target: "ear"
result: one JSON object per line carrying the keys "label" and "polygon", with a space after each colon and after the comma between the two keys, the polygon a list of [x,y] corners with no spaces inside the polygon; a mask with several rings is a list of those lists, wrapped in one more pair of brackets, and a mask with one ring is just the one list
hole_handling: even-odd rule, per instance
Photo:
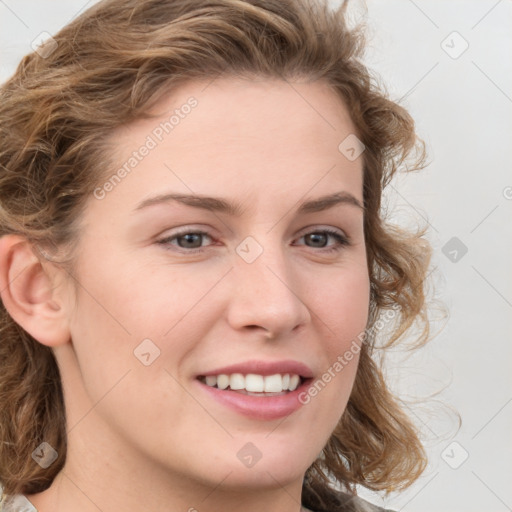
{"label": "ear", "polygon": [[66,296],[60,289],[55,287],[55,279],[58,275],[58,270],[52,264],[52,273],[48,265],[43,266],[29,241],[25,237],[10,234],[0,237],[0,294],[3,304],[14,321],[34,338],[44,345],[53,347],[67,343],[70,339],[70,335],[65,300],[58,295]]}

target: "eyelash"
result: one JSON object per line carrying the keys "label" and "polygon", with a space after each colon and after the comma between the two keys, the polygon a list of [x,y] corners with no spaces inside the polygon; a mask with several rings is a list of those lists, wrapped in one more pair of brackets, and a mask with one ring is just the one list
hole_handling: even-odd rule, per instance
{"label": "eyelash", "polygon": [[[336,240],[337,244],[327,249],[323,248],[319,248],[319,251],[326,253],[338,252],[351,244],[349,237],[343,235],[336,231],[329,229],[321,229],[309,232],[301,236],[300,238],[313,234],[325,234],[330,236]],[[170,242],[189,234],[205,236],[214,239],[207,232],[200,230],[184,230],[184,231],[174,234],[173,235],[157,241],[157,243],[165,247],[166,250],[177,250],[169,248]],[[180,248],[176,251],[179,252],[189,254],[195,254],[204,252],[204,248],[194,248],[192,249]]]}

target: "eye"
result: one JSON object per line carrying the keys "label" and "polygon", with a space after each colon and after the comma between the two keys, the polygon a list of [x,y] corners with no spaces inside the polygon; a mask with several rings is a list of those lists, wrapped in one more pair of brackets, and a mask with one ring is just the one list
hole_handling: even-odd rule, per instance
{"label": "eye", "polygon": [[[172,245],[182,249],[186,249],[185,252],[190,253],[201,252],[202,243],[201,243],[204,237],[212,239],[208,233],[204,231],[199,230],[197,231],[184,231],[165,238],[156,242],[164,246]],[[172,243],[176,240],[177,244]]]}
{"label": "eye", "polygon": [[[166,249],[189,254],[205,252],[203,243],[205,238],[212,240],[214,239],[207,232],[200,230],[185,230],[157,241],[157,243]],[[350,244],[349,238],[340,232],[330,229],[319,229],[321,230],[312,231],[300,237],[298,240],[304,239],[307,244],[297,244],[319,249],[321,252],[328,253],[339,251]],[[328,245],[329,240],[334,240],[334,244]]]}
{"label": "eye", "polygon": [[[332,252],[339,251],[350,244],[349,238],[337,231],[329,229],[321,229],[323,230],[312,231],[300,237],[313,243],[312,247],[323,249],[323,252]],[[328,242],[329,238],[334,239],[335,243],[325,250],[325,248]]]}

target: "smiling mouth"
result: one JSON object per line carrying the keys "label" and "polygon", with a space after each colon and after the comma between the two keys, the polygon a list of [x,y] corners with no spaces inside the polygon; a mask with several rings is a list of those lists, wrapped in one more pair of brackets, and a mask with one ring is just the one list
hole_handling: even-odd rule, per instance
{"label": "smiling mouth", "polygon": [[234,373],[232,374],[224,374],[203,376],[199,376],[198,380],[210,387],[222,390],[228,390],[251,396],[258,396],[262,397],[269,396],[281,396],[296,390],[301,385],[305,382],[305,379],[297,374],[281,374],[267,375]]}

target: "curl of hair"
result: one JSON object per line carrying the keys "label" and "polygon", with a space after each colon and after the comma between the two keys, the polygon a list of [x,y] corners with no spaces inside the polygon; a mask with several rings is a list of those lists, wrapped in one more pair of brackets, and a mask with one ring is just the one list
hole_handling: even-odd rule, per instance
{"label": "curl of hair", "polygon": [[[399,307],[399,320],[386,346],[396,343],[416,322],[424,326],[418,345],[428,340],[428,326],[423,284],[429,264],[430,247],[420,233],[409,233],[386,222],[381,213],[382,191],[401,167],[409,170],[422,168],[424,152],[408,113],[384,94],[361,61],[365,45],[362,29],[349,29],[346,22],[346,3],[336,10],[312,0],[102,0],[55,35],[56,48],[44,59],[35,52],[24,57],[13,76],[0,88],[0,235],[16,233],[27,238],[35,247],[68,255],[59,263],[73,271],[73,244],[80,235],[80,216],[95,187],[114,164],[108,139],[114,129],[146,115],[159,99],[181,84],[193,80],[212,80],[219,76],[263,77],[284,80],[325,80],[349,108],[359,139],[365,144],[364,169],[365,236],[371,291],[368,329],[369,333],[383,310]],[[362,345],[357,375],[349,402],[321,457],[308,469],[303,486],[303,504],[311,508],[332,506],[337,500],[332,480],[355,495],[355,485],[388,492],[411,485],[426,467],[426,457],[416,429],[386,385],[382,372],[372,358],[376,340],[369,335]],[[19,327],[0,303],[0,480],[6,494],[37,493],[47,489],[63,466],[66,454],[66,420],[59,370],[53,354]],[[44,440],[59,452],[58,460],[45,470],[31,460],[31,452]]]}

